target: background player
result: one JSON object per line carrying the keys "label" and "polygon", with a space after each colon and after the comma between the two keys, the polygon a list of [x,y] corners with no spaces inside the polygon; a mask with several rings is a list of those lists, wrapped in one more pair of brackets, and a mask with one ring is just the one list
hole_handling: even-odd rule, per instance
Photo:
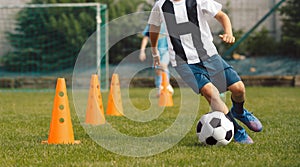
{"label": "background player", "polygon": [[[164,26],[160,30],[160,34],[158,38],[158,50],[161,56],[160,57],[160,64],[161,65],[153,67],[155,68],[155,85],[158,90],[157,95],[157,97],[159,97],[161,88],[162,76],[161,74],[162,70],[168,73],[168,81],[170,77],[169,72],[168,65],[170,61],[170,59],[168,51],[167,39]],[[146,60],[146,54],[145,50],[149,40],[149,25],[147,25],[142,33],[143,37],[141,44],[139,59],[142,61]],[[174,91],[171,85],[169,84],[167,88],[173,95],[173,93]]]}

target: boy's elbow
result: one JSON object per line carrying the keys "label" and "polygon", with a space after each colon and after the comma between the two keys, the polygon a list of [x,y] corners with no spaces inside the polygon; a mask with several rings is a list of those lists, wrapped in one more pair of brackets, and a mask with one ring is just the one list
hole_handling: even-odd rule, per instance
{"label": "boy's elbow", "polygon": [[229,19],[229,18],[226,13],[225,13],[221,11],[219,11],[215,16],[215,17],[218,21],[222,21],[228,19]]}

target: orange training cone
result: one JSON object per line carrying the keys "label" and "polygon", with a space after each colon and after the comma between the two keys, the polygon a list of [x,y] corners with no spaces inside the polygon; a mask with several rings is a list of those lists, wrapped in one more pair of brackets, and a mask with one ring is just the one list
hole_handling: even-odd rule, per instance
{"label": "orange training cone", "polygon": [[73,131],[71,119],[70,115],[70,111],[67,93],[65,79],[63,78],[59,78],[57,79],[56,92],[53,106],[52,115],[52,119],[50,125],[49,135],[47,141],[43,141],[42,143],[55,144],[78,144],[81,142],[79,141],[75,141]]}
{"label": "orange training cone", "polygon": [[98,75],[94,74],[95,75],[92,75],[90,82],[90,87],[88,100],[86,112],[86,118],[85,123],[87,124],[96,125],[105,124],[105,120],[103,108],[102,98],[100,90],[100,84],[98,79]]}
{"label": "orange training cone", "polygon": [[159,106],[173,106],[172,94],[167,88],[168,84],[169,85],[167,73],[163,71],[162,72],[162,81],[161,86],[162,88],[160,92],[159,102]]}
{"label": "orange training cone", "polygon": [[108,101],[107,111],[106,113],[107,115],[120,116],[124,115],[123,113],[123,109],[121,97],[120,85],[119,78],[118,74],[113,74],[112,77],[110,89]]}

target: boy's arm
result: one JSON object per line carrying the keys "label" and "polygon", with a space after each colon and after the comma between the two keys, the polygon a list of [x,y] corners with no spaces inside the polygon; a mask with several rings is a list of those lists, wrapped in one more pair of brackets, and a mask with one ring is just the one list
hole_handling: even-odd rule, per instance
{"label": "boy's arm", "polygon": [[159,52],[157,48],[158,44],[158,39],[160,30],[160,26],[156,26],[152,24],[150,24],[150,29],[149,33],[151,45],[151,49],[153,58],[153,63],[154,67],[159,66],[160,64],[160,57]]}
{"label": "boy's arm", "polygon": [[142,40],[141,45],[139,58],[142,62],[143,61],[146,59],[146,55],[145,51],[148,41],[148,36],[144,36]]}
{"label": "boy's arm", "polygon": [[220,11],[215,15],[216,20],[218,20],[221,24],[222,25],[224,30],[224,34],[223,35],[219,35],[220,38],[225,42],[231,44],[235,42],[235,37],[233,36],[231,23],[229,17],[224,12]]}

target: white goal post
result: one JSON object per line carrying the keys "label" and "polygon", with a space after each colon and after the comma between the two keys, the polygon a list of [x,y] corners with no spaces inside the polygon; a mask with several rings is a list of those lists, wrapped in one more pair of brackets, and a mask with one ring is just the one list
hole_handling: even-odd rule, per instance
{"label": "white goal post", "polygon": [[[14,32],[16,26],[17,20],[17,13],[24,9],[29,9],[60,8],[82,8],[95,7],[96,15],[94,18],[95,23],[96,43],[96,57],[97,69],[97,73],[100,79],[101,83],[101,88],[104,90],[108,90],[109,80],[109,56],[107,52],[108,48],[108,30],[107,26],[100,26],[107,23],[108,17],[107,6],[103,4],[97,3],[58,3],[56,4],[30,4],[8,5],[0,5],[0,58],[8,52],[13,49],[7,38],[7,32]],[[14,76],[19,75],[25,76],[33,74],[33,73],[28,73],[31,69],[24,71],[24,75],[22,70],[15,72],[8,71],[10,72],[1,71],[3,64],[4,63],[0,63],[0,77],[6,77],[10,74],[13,74]],[[34,76],[40,76],[45,75],[37,70],[34,70]],[[105,58],[102,57],[105,56]]]}

